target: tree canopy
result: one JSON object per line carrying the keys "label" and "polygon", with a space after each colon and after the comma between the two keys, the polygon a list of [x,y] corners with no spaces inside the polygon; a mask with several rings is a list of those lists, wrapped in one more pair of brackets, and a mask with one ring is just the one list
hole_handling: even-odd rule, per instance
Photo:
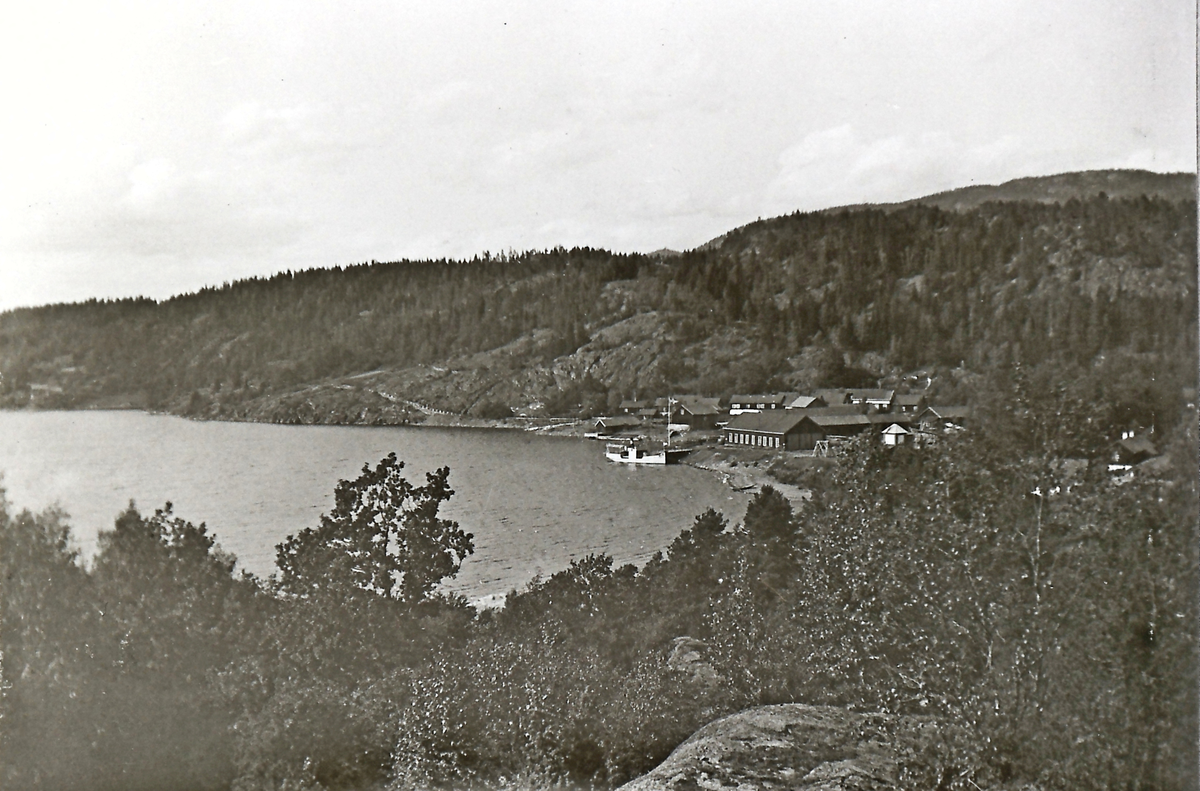
{"label": "tree canopy", "polygon": [[322,593],[351,598],[367,594],[396,600],[411,606],[425,600],[441,581],[456,574],[463,560],[474,551],[473,536],[461,530],[456,522],[438,517],[439,507],[454,494],[449,485],[449,468],[443,467],[426,475],[426,485],[416,487],[402,475],[404,464],[393,451],[373,468],[365,464],[360,476],[352,481],[341,480],[336,488],[334,510],[322,516],[319,527],[302,530],[277,547],[280,591],[293,596],[314,597]]}

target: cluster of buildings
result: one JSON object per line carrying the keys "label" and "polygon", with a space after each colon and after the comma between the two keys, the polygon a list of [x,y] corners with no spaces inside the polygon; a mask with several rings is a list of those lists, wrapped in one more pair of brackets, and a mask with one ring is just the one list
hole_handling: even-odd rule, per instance
{"label": "cluster of buildings", "polygon": [[733,394],[727,400],[689,395],[645,401],[627,400],[620,405],[621,415],[596,420],[596,429],[608,432],[635,431],[647,420],[666,418],[673,427],[703,430],[720,430],[721,441],[728,446],[818,452],[828,449],[831,444],[865,432],[876,432],[885,444],[898,445],[913,441],[917,436],[959,428],[970,418],[970,409],[964,406],[942,406],[929,404],[924,395],[899,393],[891,389],[817,389],[810,395],[795,393],[759,394]]}

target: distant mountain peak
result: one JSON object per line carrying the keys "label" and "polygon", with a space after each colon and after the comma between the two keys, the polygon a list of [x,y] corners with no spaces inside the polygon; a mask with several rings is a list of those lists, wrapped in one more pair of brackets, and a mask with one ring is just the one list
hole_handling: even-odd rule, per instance
{"label": "distant mountain peak", "polygon": [[1160,197],[1175,201],[1196,198],[1196,173],[1162,173],[1132,169],[1110,169],[1072,172],[1043,176],[1024,177],[1010,180],[997,185],[973,185],[937,193],[901,202],[874,205],[878,208],[900,208],[913,205],[927,205],[955,211],[968,210],[991,201],[1033,201],[1041,203],[1052,203],[1094,197],[1102,193],[1111,198]]}
{"label": "distant mountain peak", "polygon": [[[1161,173],[1137,169],[1108,169],[1071,172],[1042,176],[1021,177],[998,184],[978,184],[957,188],[899,202],[851,204],[832,207],[818,211],[835,212],[873,209],[889,211],[919,205],[934,206],[947,211],[967,211],[989,202],[1006,202],[1029,201],[1041,203],[1064,203],[1072,199],[1091,198],[1103,193],[1112,198],[1159,197],[1174,201],[1196,199],[1198,176],[1194,173]],[[695,247],[699,251],[719,248],[732,230]]]}

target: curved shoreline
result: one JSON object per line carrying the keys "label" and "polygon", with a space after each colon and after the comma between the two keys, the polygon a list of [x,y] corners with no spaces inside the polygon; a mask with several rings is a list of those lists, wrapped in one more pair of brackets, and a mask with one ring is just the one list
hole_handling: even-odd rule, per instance
{"label": "curved shoreline", "polygon": [[793,509],[798,509],[811,499],[812,491],[795,485],[783,483],[777,480],[755,462],[750,464],[740,463],[730,460],[710,451],[711,459],[684,460],[684,464],[719,475],[727,486],[734,490],[753,494],[761,491],[763,486],[770,486],[781,493],[792,505]]}
{"label": "curved shoreline", "polygon": [[[0,411],[74,412],[115,411],[137,411],[154,415],[168,415],[198,422],[241,423],[287,426],[334,426],[346,428],[399,428],[414,429],[427,428],[477,430],[485,429],[530,432],[540,436],[569,438],[584,440],[592,419],[584,418],[520,417],[493,419],[443,413],[429,414],[422,422],[401,424],[383,423],[320,422],[283,422],[248,418],[200,417],[130,406],[114,407],[85,406],[71,409],[4,409]],[[778,481],[759,465],[759,460],[746,460],[739,462],[728,457],[717,447],[703,444],[680,463],[717,475],[732,490],[751,494],[756,493],[766,484],[781,492],[797,510],[812,497],[812,491]]]}

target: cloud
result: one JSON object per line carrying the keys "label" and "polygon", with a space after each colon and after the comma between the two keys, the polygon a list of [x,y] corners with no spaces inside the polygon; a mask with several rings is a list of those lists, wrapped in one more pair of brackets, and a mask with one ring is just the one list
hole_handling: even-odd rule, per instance
{"label": "cloud", "polygon": [[295,240],[299,229],[296,223],[253,194],[239,194],[237,185],[229,183],[210,172],[185,172],[169,159],[157,158],[140,163],[127,172],[125,189],[109,187],[101,192],[98,200],[79,201],[48,217],[23,240],[27,249],[109,256],[155,257],[168,256],[197,261],[232,252],[250,253]]}
{"label": "cloud", "polygon": [[363,149],[377,146],[386,139],[392,126],[386,115],[377,105],[366,103],[334,105],[303,103],[266,108],[254,101],[241,102],[229,110],[216,124],[217,138],[210,152],[251,162],[259,170],[301,159],[317,163],[338,162]]}
{"label": "cloud", "polygon": [[200,265],[216,259],[245,261],[249,256],[268,258],[293,244],[326,219],[318,203],[324,194],[319,185],[337,181],[354,155],[386,138],[388,125],[379,110],[367,105],[327,106],[305,103],[271,106],[248,100],[234,105],[203,129],[206,145],[200,158],[186,148],[161,146],[162,155],[138,156],[137,149],[124,150],[106,167],[93,169],[88,190],[73,195],[60,192],[55,201],[9,209],[19,221],[0,243],[0,247],[28,255],[59,253],[89,256],[101,261],[153,258]]}

